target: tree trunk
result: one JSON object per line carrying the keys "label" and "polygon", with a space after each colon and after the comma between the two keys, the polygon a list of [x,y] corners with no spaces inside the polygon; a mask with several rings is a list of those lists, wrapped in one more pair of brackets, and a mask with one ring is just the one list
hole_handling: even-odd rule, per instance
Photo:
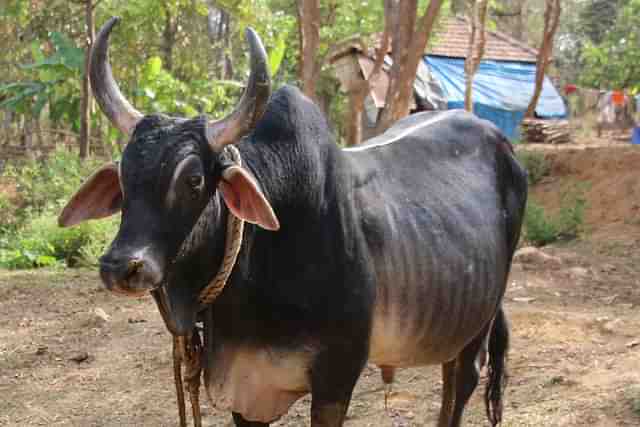
{"label": "tree trunk", "polygon": [[222,24],[221,25],[222,13],[211,0],[208,3],[207,27],[207,31],[209,42],[212,47],[210,50],[210,57],[209,64],[211,75],[215,78],[220,78],[222,66],[220,59],[222,55],[221,54],[220,35]]}
{"label": "tree trunk", "polygon": [[222,79],[232,79],[234,73],[231,43],[232,30],[231,27],[231,16],[229,13],[222,11],[222,15],[224,26],[223,46],[222,55],[223,70]]}
{"label": "tree trunk", "polygon": [[466,111],[473,112],[473,102],[472,98],[473,80],[484,54],[486,38],[485,25],[488,0],[475,0],[472,9],[470,24],[471,30],[468,51],[465,63],[465,98],[464,103]]}
{"label": "tree trunk", "polygon": [[37,140],[38,147],[41,148],[44,146],[44,138],[43,140],[41,121],[40,117],[34,117],[34,127]]}
{"label": "tree trunk", "polygon": [[93,0],[86,0],[85,5],[86,44],[85,54],[84,73],[82,81],[82,94],[81,107],[80,130],[80,140],[79,155],[81,159],[85,159],[89,155],[90,147],[91,91],[89,81],[89,72],[91,48],[93,44],[95,28],[94,30],[93,8],[94,10]]}
{"label": "tree trunk", "polygon": [[526,42],[527,38],[527,15],[528,17],[527,9],[527,0],[519,0],[516,5],[516,9],[514,12],[516,13],[514,26],[512,35],[517,39],[521,41]]}
{"label": "tree trunk", "polygon": [[465,13],[466,5],[467,0],[451,0],[450,6],[451,10],[451,14],[454,16],[460,15]]}
{"label": "tree trunk", "polygon": [[553,40],[558,26],[561,9],[560,0],[545,0],[544,26],[543,39],[538,53],[536,71],[535,86],[533,95],[524,117],[530,118],[534,117],[535,111],[542,89],[546,69],[551,60],[553,45]]}
{"label": "tree trunk", "polygon": [[[391,38],[391,25],[386,25],[394,19],[393,11],[389,9],[388,4],[385,4],[385,25],[381,40],[377,52],[373,68],[371,72],[368,76],[363,75],[361,81],[350,90],[349,95],[350,116],[347,128],[347,146],[353,146],[362,142],[362,131],[364,104],[365,99],[371,90],[373,84],[377,77],[383,69],[384,61],[389,49]],[[370,50],[363,45],[366,54]]]}
{"label": "tree trunk", "polygon": [[527,0],[498,0],[492,7],[492,12],[496,19],[497,20],[498,28],[519,40],[526,42],[527,9]]}
{"label": "tree trunk", "polygon": [[390,14],[392,19],[386,20],[385,26],[390,25],[390,32],[393,36],[392,51],[392,57],[393,63],[389,73],[390,82],[385,101],[385,106],[376,125],[376,133],[380,134],[390,127],[396,121],[409,114],[409,108],[413,93],[413,84],[419,63],[422,59],[425,49],[443,2],[442,0],[431,0],[424,14],[418,21],[418,25],[416,27],[417,13],[417,0],[385,0],[385,15]]}
{"label": "tree trunk", "polygon": [[8,145],[12,139],[14,114],[11,110],[4,110],[3,116],[2,133],[0,134],[0,138],[4,135],[5,139],[3,143],[1,139],[0,140],[0,145]]}
{"label": "tree trunk", "polygon": [[[346,129],[347,137],[346,145],[347,147],[356,145],[362,141],[362,125],[364,105],[364,101],[367,92],[357,91],[349,91],[349,116]],[[365,96],[361,96],[363,92]]]}
{"label": "tree trunk", "polygon": [[22,147],[27,158],[35,161],[35,154],[33,148],[33,142],[34,118],[25,116],[24,121]]}
{"label": "tree trunk", "polygon": [[172,72],[173,68],[173,52],[176,41],[176,36],[178,29],[178,18],[173,16],[169,8],[165,4],[165,24],[162,35],[163,40],[161,49],[163,56],[163,68],[169,72]]}
{"label": "tree trunk", "polygon": [[221,79],[231,79],[233,74],[230,43],[231,38],[230,15],[222,9],[216,7],[214,1],[208,1],[208,7],[209,9],[207,23],[208,34],[209,40],[212,46],[211,53],[211,70],[213,77]]}
{"label": "tree trunk", "polygon": [[298,71],[303,93],[312,99],[316,99],[316,83],[319,75],[320,67],[316,57],[318,53],[320,42],[320,24],[321,20],[320,9],[320,0],[298,0],[297,5],[298,25],[299,31],[300,53],[299,69]]}

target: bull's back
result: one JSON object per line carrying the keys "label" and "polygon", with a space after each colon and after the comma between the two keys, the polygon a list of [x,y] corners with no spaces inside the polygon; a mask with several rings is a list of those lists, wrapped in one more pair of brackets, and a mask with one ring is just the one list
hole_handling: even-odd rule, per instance
{"label": "bull's back", "polygon": [[358,202],[362,229],[375,267],[377,282],[369,359],[380,365],[403,366],[437,363],[452,359],[491,319],[504,292],[508,260],[504,207],[498,184],[497,145],[491,140],[493,129],[464,113],[449,112],[410,118],[391,129],[390,133],[374,139],[364,148],[346,151],[357,171],[354,186],[354,196]]}

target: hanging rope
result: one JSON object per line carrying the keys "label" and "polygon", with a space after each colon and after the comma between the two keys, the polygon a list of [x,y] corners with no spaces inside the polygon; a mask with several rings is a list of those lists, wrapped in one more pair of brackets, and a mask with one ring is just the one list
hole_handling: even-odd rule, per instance
{"label": "hanging rope", "polygon": [[[180,427],[187,427],[184,390],[184,383],[186,383],[191,403],[194,427],[202,427],[199,396],[200,390],[202,368],[201,364],[202,344],[200,333],[196,325],[190,336],[173,335],[174,382],[176,387],[177,401],[180,423]],[[242,245],[244,226],[244,221],[236,217],[229,211],[227,219],[227,224],[224,256],[219,271],[204,289],[200,293],[198,299],[201,311],[214,302],[226,285],[237,260]],[[160,312],[167,326],[169,319],[166,305],[162,303],[160,292],[154,290],[154,296]],[[239,151],[235,146],[230,145],[225,148],[229,150],[232,161],[238,165],[242,165]],[[184,381],[183,378],[183,365],[184,367]]]}

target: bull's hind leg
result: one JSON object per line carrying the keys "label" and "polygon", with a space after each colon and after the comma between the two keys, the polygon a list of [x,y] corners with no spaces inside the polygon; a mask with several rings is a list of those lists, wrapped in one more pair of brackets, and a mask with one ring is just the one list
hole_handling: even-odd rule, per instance
{"label": "bull's hind leg", "polygon": [[454,360],[447,362],[442,365],[442,379],[443,383],[442,394],[442,400],[438,423],[438,427],[449,427],[449,422],[452,415],[455,396],[455,389],[454,385],[455,381],[455,372],[456,360]]}
{"label": "bull's hind leg", "polygon": [[483,328],[481,333],[464,348],[455,361],[455,402],[452,415],[450,420],[449,427],[459,427],[460,425],[464,409],[467,403],[479,382],[480,372],[486,360],[486,343],[488,328]]}
{"label": "bull's hind leg", "polygon": [[233,415],[233,419],[236,427],[269,427],[268,423],[246,421],[240,414],[234,412]]}

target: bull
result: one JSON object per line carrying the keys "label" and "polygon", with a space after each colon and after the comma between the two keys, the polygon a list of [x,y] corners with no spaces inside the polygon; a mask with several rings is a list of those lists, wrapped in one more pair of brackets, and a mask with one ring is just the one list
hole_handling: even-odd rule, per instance
{"label": "bull", "polygon": [[[479,382],[480,369],[488,363],[488,379],[485,402],[491,425],[500,423],[509,331],[502,303],[512,259],[519,237],[527,193],[526,173],[515,159],[511,145],[494,126],[463,111],[416,114],[401,120],[383,134],[358,147],[339,149],[320,110],[295,87],[285,86],[271,94],[266,53],[258,36],[250,29],[246,34],[251,56],[251,73],[241,101],[230,115],[215,122],[204,117],[188,119],[155,114],[143,115],[125,99],[113,78],[107,55],[109,35],[118,18],[111,18],[98,33],[92,53],[90,78],[99,106],[113,124],[130,137],[119,164],[109,163],[88,178],[63,209],[58,221],[63,227],[121,212],[120,229],[100,261],[100,276],[106,287],[117,294],[138,296],[152,291],[160,294],[172,333],[188,336],[198,321],[205,319],[203,363],[206,394],[215,407],[230,410],[237,427],[264,427],[281,417],[296,400],[311,392],[311,427],[342,427],[354,387],[367,361],[387,369],[436,364],[442,365],[443,391],[438,427],[460,426],[464,407]],[[211,304],[203,306],[198,296],[224,262],[228,221],[231,215],[247,222],[227,285]],[[242,167],[232,160],[231,146],[242,160]]]}

